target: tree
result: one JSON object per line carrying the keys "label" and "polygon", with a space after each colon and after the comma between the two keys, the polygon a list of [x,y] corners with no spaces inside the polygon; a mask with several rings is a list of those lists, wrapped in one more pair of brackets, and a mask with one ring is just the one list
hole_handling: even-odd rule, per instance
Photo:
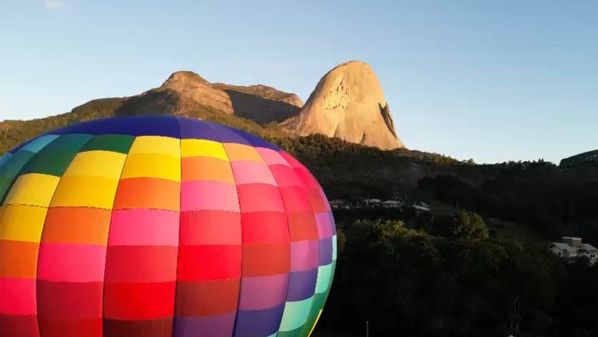
{"label": "tree", "polygon": [[464,211],[459,211],[458,213],[452,216],[447,216],[435,217],[425,229],[431,234],[446,237],[452,239],[462,239],[466,240],[479,239],[487,239],[489,235],[487,226],[481,216],[477,213]]}
{"label": "tree", "polygon": [[488,229],[483,219],[479,214],[472,212],[460,211],[456,216],[455,214],[454,223],[453,236],[458,238],[473,239],[488,239]]}

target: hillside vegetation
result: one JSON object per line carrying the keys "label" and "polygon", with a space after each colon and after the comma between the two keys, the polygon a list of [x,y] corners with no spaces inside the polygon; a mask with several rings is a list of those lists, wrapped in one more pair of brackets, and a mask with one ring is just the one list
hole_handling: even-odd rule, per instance
{"label": "hillside vegetation", "polygon": [[[75,108],[71,112],[45,118],[26,121],[8,121],[0,122],[0,154],[8,151],[22,142],[54,129],[64,127],[71,124],[89,120],[137,114],[141,113],[151,115],[163,114],[162,110],[153,111],[145,109],[154,98],[150,95],[141,95],[129,98],[110,98],[93,100]],[[198,104],[195,104],[180,116],[207,120],[245,130],[266,138],[283,137],[283,132],[275,125],[261,126],[253,121],[232,115],[224,114],[220,111]],[[160,104],[169,104],[167,100],[162,99]],[[171,99],[176,100],[174,94]]]}

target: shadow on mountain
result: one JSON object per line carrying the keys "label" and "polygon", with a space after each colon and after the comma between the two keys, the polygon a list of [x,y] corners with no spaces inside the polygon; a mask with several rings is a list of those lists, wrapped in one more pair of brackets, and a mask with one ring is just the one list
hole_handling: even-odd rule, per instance
{"label": "shadow on mountain", "polygon": [[140,95],[127,98],[113,113],[117,116],[148,115],[167,115],[171,114],[176,110],[180,100],[179,96],[175,93],[167,90],[168,91],[149,91]]}
{"label": "shadow on mountain", "polygon": [[299,114],[300,108],[294,105],[284,102],[263,98],[256,95],[248,94],[233,90],[225,90],[230,97],[233,106],[234,114],[239,117],[249,119],[261,124],[266,124],[272,122],[279,122]]}

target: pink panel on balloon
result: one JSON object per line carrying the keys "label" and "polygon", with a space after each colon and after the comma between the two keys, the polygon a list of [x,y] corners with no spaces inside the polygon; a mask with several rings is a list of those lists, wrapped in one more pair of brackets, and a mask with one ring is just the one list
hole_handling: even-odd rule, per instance
{"label": "pink panel on balloon", "polygon": [[235,186],[227,183],[212,181],[188,181],[181,184],[182,186],[181,211],[202,210],[212,210],[239,211],[239,205],[237,197],[237,192]]}
{"label": "pink panel on balloon", "polygon": [[153,245],[178,246],[178,232],[171,229],[176,227],[179,221],[179,213],[171,211],[147,209],[132,209],[130,210],[118,210],[113,212],[109,241],[109,245],[128,245],[132,246],[145,245]]}
{"label": "pink panel on balloon", "polygon": [[106,254],[106,249],[104,246],[88,245],[66,244],[54,244],[42,243],[40,247],[38,270],[38,278],[43,280],[73,282],[83,282],[102,281],[104,274],[104,266]]}
{"label": "pink panel on balloon", "polygon": [[28,279],[0,278],[0,313],[15,315],[33,314],[36,313],[36,294],[35,292],[36,280],[32,279]]}
{"label": "pink panel on balloon", "polygon": [[231,163],[233,170],[235,181],[237,185],[255,183],[261,183],[273,185],[277,185],[268,167],[263,163],[252,161],[235,161]]}

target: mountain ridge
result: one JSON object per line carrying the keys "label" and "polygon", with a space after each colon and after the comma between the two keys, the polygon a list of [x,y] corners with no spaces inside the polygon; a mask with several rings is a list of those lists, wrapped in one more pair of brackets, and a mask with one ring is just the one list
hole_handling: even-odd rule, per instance
{"label": "mountain ridge", "polygon": [[[307,114],[313,116],[314,112],[309,110],[312,104],[309,100],[305,105],[297,94],[284,91],[262,84],[243,86],[218,82],[212,83],[195,72],[182,70],[174,72],[159,86],[132,96],[95,99],[78,106],[66,113],[28,121],[0,121],[0,140],[4,139],[6,144],[16,145],[14,142],[25,140],[50,129],[89,119],[120,116],[143,115],[171,115],[210,120],[242,128],[262,136],[295,137],[318,133],[352,142],[384,149],[402,148],[402,143],[398,140],[388,105],[381,93],[381,87],[371,68],[364,62],[350,61],[335,67],[327,73],[325,77],[346,66],[360,65],[355,74],[344,74],[355,82],[359,82],[361,68],[367,69],[364,81],[374,81],[373,91],[369,92],[368,87],[358,87],[359,94],[354,105],[351,97],[346,97],[349,111],[344,113],[346,123],[336,123],[332,132],[324,127],[306,131],[299,126],[294,130],[289,127],[289,122]],[[362,111],[360,103],[364,99],[370,103],[375,101],[376,105],[371,104]],[[316,112],[320,114],[322,123],[327,124],[326,111]],[[309,97],[318,96],[318,85]],[[0,146],[4,151],[8,145]],[[371,117],[375,122],[368,121]]]}
{"label": "mountain ridge", "polygon": [[598,166],[598,149],[596,150],[592,150],[588,151],[564,158],[560,162],[559,166],[565,168],[576,167],[586,165],[591,165]]}

